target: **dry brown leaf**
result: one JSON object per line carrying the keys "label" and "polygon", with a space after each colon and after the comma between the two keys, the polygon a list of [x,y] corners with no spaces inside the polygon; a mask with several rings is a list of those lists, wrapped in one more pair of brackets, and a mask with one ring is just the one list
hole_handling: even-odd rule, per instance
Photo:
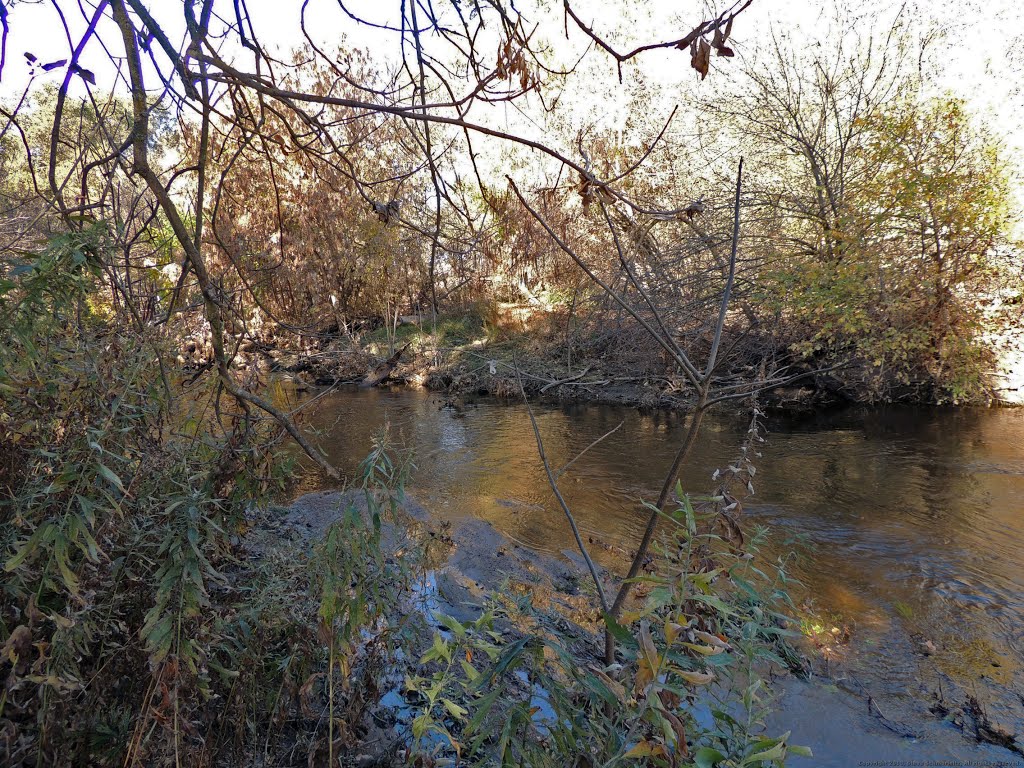
{"label": "dry brown leaf", "polygon": [[731,57],[735,56],[735,51],[725,44],[731,30],[732,22],[730,19],[724,34],[720,27],[715,29],[713,38],[711,45],[715,50],[718,56]]}
{"label": "dry brown leaf", "polygon": [[318,718],[321,714],[321,708],[319,705],[319,695],[314,690],[317,682],[324,677],[323,673],[315,673],[308,678],[299,691],[299,699],[300,709],[304,717],[311,719]]}
{"label": "dry brown leaf", "polygon": [[705,39],[701,38],[691,45],[691,66],[700,73],[702,81],[707,76],[710,66],[710,57],[711,47]]}

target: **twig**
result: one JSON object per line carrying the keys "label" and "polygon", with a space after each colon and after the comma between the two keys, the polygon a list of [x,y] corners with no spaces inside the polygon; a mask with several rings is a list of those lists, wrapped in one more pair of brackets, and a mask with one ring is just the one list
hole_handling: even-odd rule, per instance
{"label": "twig", "polygon": [[737,256],[740,225],[740,206],[742,183],[743,158],[741,158],[738,167],[734,208],[734,221],[733,234],[728,276],[720,307],[719,316],[711,349],[709,354],[705,377],[710,378],[717,361],[718,352],[735,277],[735,269]]}
{"label": "twig", "polygon": [[527,410],[537,444],[539,456],[546,472],[549,484],[567,519],[571,528],[578,547],[585,561],[597,591],[602,611],[607,613],[609,609],[607,600],[601,579],[583,541],[574,517],[557,484],[557,479],[551,469],[545,453],[543,442],[537,423],[528,399],[520,376],[518,366],[513,362],[523,400]]}
{"label": "twig", "polygon": [[615,427],[593,441],[576,456],[567,463],[559,470],[554,474],[557,479],[568,470],[574,463],[590,450],[615,432],[623,426],[624,420]]}

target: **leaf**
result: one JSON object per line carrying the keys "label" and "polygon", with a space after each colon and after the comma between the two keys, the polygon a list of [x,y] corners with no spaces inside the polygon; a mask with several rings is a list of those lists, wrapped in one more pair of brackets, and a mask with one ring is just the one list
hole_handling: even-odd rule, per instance
{"label": "leaf", "polygon": [[465,732],[472,732],[477,730],[481,725],[494,704],[499,695],[503,693],[502,686],[495,686],[492,691],[479,700],[476,706],[476,712],[466,726]]}
{"label": "leaf", "polygon": [[52,533],[53,528],[52,524],[46,524],[39,527],[30,538],[12,557],[7,560],[4,567],[5,571],[10,572],[14,570],[31,554],[36,550],[40,543],[47,541]]}
{"label": "leaf", "polygon": [[744,759],[742,766],[755,765],[766,761],[779,760],[785,757],[786,753],[786,746],[783,741],[768,749],[754,754]]}
{"label": "leaf", "polygon": [[80,77],[86,82],[91,85],[96,85],[96,80],[95,76],[92,71],[85,69],[76,64],[72,66],[72,71]]}
{"label": "leaf", "polygon": [[683,646],[699,654],[706,656],[716,655],[723,652],[725,649],[717,646],[689,643],[683,643]]}
{"label": "leaf", "polygon": [[726,756],[718,750],[708,747],[702,747],[696,751],[694,756],[695,764],[699,768],[713,768],[717,763],[726,759]]}
{"label": "leaf", "polygon": [[67,63],[67,59],[63,59],[47,63],[42,65],[42,69],[45,71],[50,71],[62,67]]}
{"label": "leaf", "polygon": [[624,702],[626,698],[626,692],[624,687],[617,681],[612,678],[603,671],[598,669],[592,669],[593,672],[597,679],[620,704]]}
{"label": "leaf", "polygon": [[714,672],[701,672],[689,670],[676,669],[674,673],[692,685],[706,685],[712,682],[715,678]]}
{"label": "leaf", "polygon": [[735,55],[733,49],[729,48],[725,43],[731,30],[732,22],[731,18],[724,32],[724,34],[720,26],[716,27],[711,45],[716,51],[718,56],[731,57]]}
{"label": "leaf", "polygon": [[446,698],[441,698],[441,703],[452,716],[459,720],[463,720],[468,713],[467,709]]}
{"label": "leaf", "polygon": [[644,656],[651,668],[655,673],[660,665],[661,658],[653,641],[648,624],[646,621],[641,623],[640,628],[640,646]]}
{"label": "leaf", "polygon": [[127,496],[127,491],[118,475],[101,462],[97,463],[98,470],[101,476],[117,488]]}
{"label": "leaf", "polygon": [[518,640],[506,648],[501,657],[489,674],[480,676],[477,688],[482,687],[489,681],[499,679],[509,668],[514,663],[519,660],[520,656],[527,648],[533,639],[528,636]]}
{"label": "leaf", "polygon": [[454,618],[439,611],[434,611],[432,616],[440,623],[452,632],[459,638],[463,638],[466,633],[466,627],[459,622]]}
{"label": "leaf", "polygon": [[719,598],[711,595],[694,594],[692,599],[706,604],[713,608],[721,614],[728,616],[732,615],[736,612]]}
{"label": "leaf", "polygon": [[636,745],[623,755],[623,758],[630,758],[649,757],[654,754],[654,748],[647,740],[637,743]]}
{"label": "leaf", "polygon": [[631,646],[635,644],[635,640],[631,633],[621,624],[615,620],[616,619],[609,614],[603,611],[602,615],[608,630],[615,639],[620,643],[624,645]]}
{"label": "leaf", "polygon": [[671,646],[675,641],[681,632],[685,631],[686,627],[677,623],[667,619],[665,625],[664,631],[667,645]]}
{"label": "leaf", "polygon": [[433,723],[432,719],[430,718],[429,714],[425,713],[416,718],[412,723],[411,729],[414,738],[419,739],[424,736]]}
{"label": "leaf", "polygon": [[698,630],[693,630],[694,637],[714,646],[718,647],[724,650],[729,650],[730,648],[729,644],[720,637],[709,633]]}
{"label": "leaf", "polygon": [[701,80],[705,79],[709,72],[711,47],[703,37],[692,42],[690,51],[691,55],[691,66],[701,74]]}
{"label": "leaf", "polygon": [[159,663],[170,651],[173,638],[172,633],[172,622],[170,616],[164,616],[154,625],[146,637],[147,645],[151,655],[151,662],[154,664]]}
{"label": "leaf", "polygon": [[29,52],[25,52],[24,55],[26,59],[27,59],[29,63],[34,64],[39,59],[35,55]]}
{"label": "leaf", "polygon": [[30,628],[24,625],[19,625],[12,632],[0,650],[0,659],[13,662],[27,654],[31,648],[32,640],[32,636]]}
{"label": "leaf", "polygon": [[465,675],[466,675],[467,679],[470,684],[474,683],[480,674],[469,662],[464,659],[460,659],[459,661]]}

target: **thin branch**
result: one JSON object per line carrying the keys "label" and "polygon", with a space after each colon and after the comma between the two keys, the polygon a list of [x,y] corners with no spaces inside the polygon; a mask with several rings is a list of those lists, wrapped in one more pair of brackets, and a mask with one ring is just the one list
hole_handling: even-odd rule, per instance
{"label": "thin branch", "polygon": [[740,206],[742,183],[743,158],[740,158],[737,175],[734,214],[733,234],[728,276],[720,307],[719,315],[705,373],[705,378],[710,378],[717,361],[718,352],[735,277],[735,272],[740,226]]}
{"label": "thin branch", "polygon": [[624,419],[615,427],[593,441],[560,469],[555,474],[556,478],[560,477],[577,461],[589,451],[621,428],[624,424]]}
{"label": "thin branch", "polygon": [[534,415],[524,388],[517,364],[514,365],[519,386],[529,417],[537,444],[539,456],[542,462],[551,488],[570,525],[579,550],[585,561],[597,591],[602,611],[607,613],[609,608],[602,581],[584,543],[573,514],[561,493],[557,483],[557,479],[552,471],[545,452],[542,438]]}
{"label": "thin branch", "polygon": [[643,45],[636,48],[626,53],[620,53],[613,48],[590,27],[586,25],[572,9],[568,0],[563,0],[563,7],[566,14],[573,19],[579,29],[597,45],[616,60],[618,67],[618,72],[620,83],[622,82],[622,64],[644,52],[666,48],[687,49],[695,41],[702,36],[722,26],[729,25],[742,12],[752,4],[753,0],[747,0],[742,6],[735,10],[730,9],[713,19],[702,22],[683,37],[672,41]]}
{"label": "thin branch", "polygon": [[238,385],[231,374],[224,344],[222,311],[219,298],[199,249],[190,235],[170,194],[148,163],[147,143],[149,136],[149,111],[136,36],[124,4],[127,0],[113,0],[114,17],[122,33],[131,81],[133,109],[135,121],[133,129],[133,172],[143,178],[161,206],[195,273],[203,298],[206,315],[211,331],[211,340],[220,380],[226,391],[242,404],[251,404],[275,418],[310,458],[314,460],[332,479],[340,479],[340,474],[327,460],[322,453],[315,449],[287,415],[266,400]]}
{"label": "thin branch", "polygon": [[592,281],[603,289],[609,297],[640,324],[648,333],[671,357],[677,361],[687,377],[695,387],[700,387],[701,377],[697,369],[681,349],[673,347],[672,343],[654,328],[624,299],[598,276],[590,268],[554,231],[547,222],[526,200],[510,177],[506,177],[514,193],[521,203],[534,218],[541,225],[556,244],[583,270]]}

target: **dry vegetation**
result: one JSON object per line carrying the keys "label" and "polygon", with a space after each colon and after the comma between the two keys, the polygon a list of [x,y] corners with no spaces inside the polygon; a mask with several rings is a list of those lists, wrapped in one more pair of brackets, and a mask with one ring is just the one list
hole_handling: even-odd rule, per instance
{"label": "dry vegetation", "polygon": [[[674,485],[711,405],[799,382],[828,397],[982,403],[990,396],[991,351],[979,342],[986,297],[1020,276],[1008,236],[1012,216],[1001,150],[956,99],[926,97],[920,74],[903,65],[924,56],[898,18],[887,41],[805,54],[776,43],[735,55],[748,1],[692,19],[666,42],[633,41],[608,18],[589,21],[564,2],[564,25],[535,26],[549,11],[498,2],[399,3],[386,27],[401,56],[376,58],[347,42],[326,51],[311,37],[285,62],[252,33],[245,2],[102,0],[90,7],[55,0],[51,10],[80,20],[66,59],[44,62],[25,52],[33,73],[23,94],[0,105],[0,531],[6,577],[0,595],[0,757],[10,765],[336,764],[365,750],[365,709],[404,642],[409,699],[422,713],[404,736],[403,759],[424,766],[459,755],[480,764],[527,764],[776,765],[797,748],[763,734],[758,671],[783,659],[784,578],[752,574],[729,488],[696,505]],[[252,506],[283,482],[278,444],[292,439],[330,476],[338,475],[303,430],[267,397],[265,384],[276,369],[306,370],[325,382],[361,377],[384,361],[372,380],[397,372],[424,383],[509,394],[581,391],[690,407],[688,428],[628,574],[593,574],[605,652],[586,667],[556,633],[534,636],[503,631],[530,607],[504,604],[468,625],[446,620],[424,655],[401,602],[411,583],[381,535],[403,475],[383,443],[363,467],[367,507],[344,509],[321,543],[268,563],[247,557],[247,532],[265,523]],[[664,104],[633,67],[652,50],[677,54],[696,84],[683,111]],[[633,113],[622,129],[578,125],[570,105],[619,88],[633,88]],[[628,600],[660,524],[668,529],[664,571],[649,601]],[[716,680],[747,721],[723,713],[710,729],[693,715],[694,690]],[[538,721],[517,669],[548,693],[554,719]],[[695,88],[710,72],[730,84],[711,104]],[[4,64],[15,66],[8,32],[19,9],[3,2]],[[689,123],[714,127],[714,140],[690,141]],[[531,119],[497,125],[498,108],[520,110]],[[83,68],[83,51],[109,57],[102,71]],[[398,760],[394,748],[366,760]]]}

